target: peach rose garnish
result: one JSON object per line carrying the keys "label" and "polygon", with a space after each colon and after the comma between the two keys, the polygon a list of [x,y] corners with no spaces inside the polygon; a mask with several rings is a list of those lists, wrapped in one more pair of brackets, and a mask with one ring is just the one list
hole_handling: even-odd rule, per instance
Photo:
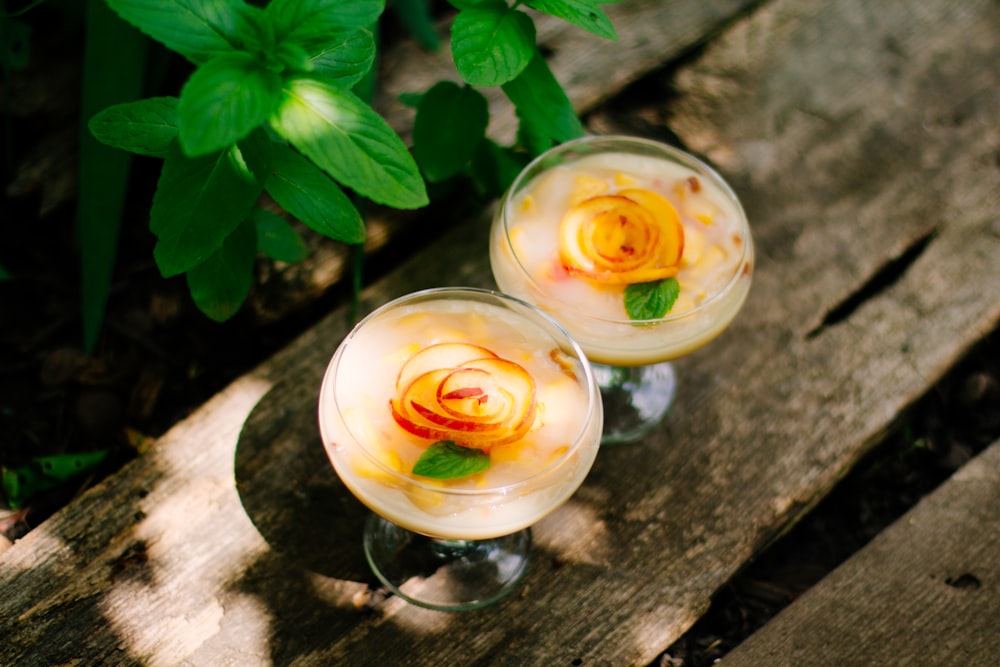
{"label": "peach rose garnish", "polygon": [[391,413],[397,424],[409,433],[431,441],[451,441],[460,446],[488,452],[491,447],[519,440],[530,430],[535,420],[536,406],[535,381],[525,368],[514,362],[500,357],[487,348],[464,343],[439,343],[421,349],[402,366],[396,384],[396,396],[390,400]]}
{"label": "peach rose garnish", "polygon": [[684,234],[679,215],[673,205],[661,195],[643,189],[634,188],[621,190],[616,194],[591,197],[570,208],[561,221],[559,232],[559,256],[567,273],[605,284],[632,284],[666,279],[677,275],[684,244]]}

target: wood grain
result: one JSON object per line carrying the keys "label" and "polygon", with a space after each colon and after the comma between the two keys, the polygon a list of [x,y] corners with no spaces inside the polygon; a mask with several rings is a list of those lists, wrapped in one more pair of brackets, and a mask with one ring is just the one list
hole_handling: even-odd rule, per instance
{"label": "wood grain", "polygon": [[[718,165],[746,203],[758,249],[755,283],[744,311],[729,330],[709,346],[677,363],[682,393],[667,421],[641,444],[606,448],[575,498],[535,528],[535,559],[518,594],[487,610],[457,616],[431,612],[371,593],[356,531],[361,514],[317,453],[316,394],[323,368],[350,324],[340,309],[270,360],[232,385],[163,437],[148,454],[89,492],[0,555],[0,662],[45,664],[244,665],[528,664],[647,665],[705,611],[713,594],[749,559],[817,502],[936,380],[1000,320],[1000,135],[995,93],[1000,87],[1000,7],[995,2],[895,1],[872,6],[859,0],[766,2],[716,36],[698,56],[665,73],[679,86],[667,113],[683,141]],[[486,216],[457,228],[365,292],[365,309],[415,289],[446,284],[491,285],[486,250]],[[882,270],[900,257],[908,258],[889,275]]]}
{"label": "wood grain", "polygon": [[860,551],[721,661],[722,667],[839,665],[844,666],[961,665],[970,667],[995,665],[1000,651],[1000,556],[1000,451],[1000,443],[995,443]]}

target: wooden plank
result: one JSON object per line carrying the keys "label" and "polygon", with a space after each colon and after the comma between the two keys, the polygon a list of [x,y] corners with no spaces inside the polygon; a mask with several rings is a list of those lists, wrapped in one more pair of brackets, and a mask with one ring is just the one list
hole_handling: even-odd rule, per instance
{"label": "wooden plank", "polygon": [[929,496],[722,660],[721,667],[837,665],[847,667],[866,665],[961,665],[971,667],[996,665],[1000,649],[1000,529],[1000,441],[965,466]]}
{"label": "wooden plank", "polygon": [[[717,589],[758,550],[819,499],[928,387],[1000,318],[1000,235],[1000,135],[995,112],[1000,7],[992,2],[900,1],[876,8],[859,0],[783,0],[763,5],[680,71],[683,89],[671,113],[684,141],[712,156],[748,203],[759,252],[756,281],[743,315],[708,348],[678,362],[682,392],[668,421],[641,444],[605,449],[578,495],[535,529],[536,557],[519,594],[479,613],[448,615],[422,610],[392,598],[357,609],[369,589],[357,532],[362,510],[344,492],[322,460],[314,410],[319,375],[349,324],[339,310],[262,366],[239,380],[162,438],[154,449],[59,513],[0,556],[0,663],[204,664],[647,664],[698,618]],[[461,227],[366,292],[366,308],[420,287],[444,284],[489,285],[485,218]],[[862,290],[882,266],[914,247],[910,264],[880,291]],[[824,327],[826,314],[858,290],[868,295]],[[886,43],[899,53],[892,69],[885,65]]]}

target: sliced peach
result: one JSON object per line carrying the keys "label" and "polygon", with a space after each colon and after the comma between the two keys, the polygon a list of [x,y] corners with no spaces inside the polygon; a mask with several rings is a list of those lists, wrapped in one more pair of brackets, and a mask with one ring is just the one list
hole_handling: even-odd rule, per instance
{"label": "sliced peach", "polygon": [[[487,450],[497,444],[512,442],[522,437],[534,424],[536,403],[534,379],[521,365],[494,355],[461,362],[457,368],[437,368],[413,377],[390,401],[390,411],[397,424],[409,433],[428,440],[452,440],[458,444]],[[439,350],[429,353],[426,357],[445,358],[462,351],[456,348],[443,351]],[[402,378],[409,378],[409,373],[400,373]],[[426,364],[425,359],[416,365]],[[477,350],[465,349],[470,353]]]}
{"label": "sliced peach", "polygon": [[670,202],[655,192],[634,188],[624,190],[616,195],[598,196],[584,201],[568,211],[561,223],[559,231],[559,250],[560,258],[568,273],[604,283],[627,284],[667,278],[676,275],[683,250],[683,228],[678,214]]}
{"label": "sliced peach", "polygon": [[470,360],[486,357],[496,357],[495,353],[484,347],[474,344],[458,342],[447,342],[430,345],[421,349],[411,357],[407,361],[401,368],[396,381],[397,390],[403,389],[416,377],[432,370],[454,368]]}

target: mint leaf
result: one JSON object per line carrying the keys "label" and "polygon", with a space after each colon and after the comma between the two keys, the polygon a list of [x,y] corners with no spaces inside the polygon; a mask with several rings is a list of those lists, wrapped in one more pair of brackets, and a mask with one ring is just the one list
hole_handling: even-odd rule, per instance
{"label": "mint leaf", "polygon": [[304,260],[308,253],[307,246],[298,233],[286,219],[267,210],[256,208],[251,213],[250,219],[255,223],[257,236],[257,247],[258,251],[275,260],[291,263]]}
{"label": "mint leaf", "polygon": [[454,17],[451,28],[451,43],[453,58],[458,72],[464,81],[477,87],[490,87],[504,84],[518,76],[527,66],[535,51],[535,24],[528,15],[501,5],[478,8],[463,9]]}
{"label": "mint leaf", "polygon": [[200,310],[213,320],[221,322],[233,316],[245,301],[253,282],[257,235],[255,223],[247,218],[233,233],[225,238],[219,250],[212,254],[206,261],[187,272],[186,278],[191,297]]}
{"label": "mint leaf", "polygon": [[484,137],[489,120],[488,101],[479,91],[467,86],[460,86],[453,82],[441,81],[422,96],[413,127],[414,155],[429,182],[442,181],[458,173],[471,159],[478,146]]}
{"label": "mint leaf", "polygon": [[668,278],[663,280],[631,284],[626,287],[624,294],[624,305],[630,319],[635,320],[650,320],[662,318],[671,310],[679,294],[679,284],[676,278]]}
{"label": "mint leaf", "polygon": [[249,11],[244,0],[175,0],[171,3],[160,0],[107,0],[107,5],[122,18],[144,33],[195,63],[203,63],[218,55],[235,51],[241,43],[240,34],[248,29],[247,15]]}
{"label": "mint leaf", "polygon": [[279,205],[312,229],[332,239],[352,243],[362,243],[365,239],[364,223],[358,211],[348,198],[332,179],[305,158],[286,146],[275,143],[272,158],[272,171],[265,184],[265,188]]}
{"label": "mint leaf", "polygon": [[384,0],[272,0],[265,9],[272,19],[275,29],[276,37],[279,42],[287,39],[296,41],[311,53],[319,45],[329,43],[331,34],[348,30],[371,27],[383,12],[385,4]]}
{"label": "mint leaf", "polygon": [[153,253],[163,278],[182,273],[200,264],[221,247],[223,241],[248,215],[263,187],[260,150],[253,141],[247,141],[210,156],[187,158],[176,144],[165,158],[150,214],[150,230],[159,238]]}
{"label": "mint leaf", "polygon": [[551,71],[540,53],[535,52],[529,64],[518,77],[502,86],[503,91],[515,106],[521,122],[530,125],[530,134],[546,136],[559,143],[567,141],[584,135],[584,129],[574,109],[565,92]]}
{"label": "mint leaf", "polygon": [[283,100],[270,121],[275,131],[336,180],[375,201],[395,208],[410,209],[422,207],[428,203],[425,187],[416,164],[403,142],[386,121],[354,94],[322,78],[309,75],[299,75],[289,79],[284,83]]}
{"label": "mint leaf", "polygon": [[437,479],[457,479],[486,471],[490,466],[490,455],[478,449],[463,447],[451,441],[438,441],[427,448],[414,465],[412,474]]}
{"label": "mint leaf", "polygon": [[89,130],[97,140],[106,145],[130,152],[153,157],[164,157],[168,154],[171,142],[177,137],[177,99],[170,97],[159,97],[115,105],[107,108],[93,116],[88,123]]}
{"label": "mint leaf", "polygon": [[526,0],[525,4],[535,9],[559,18],[596,35],[607,39],[616,40],[617,36],[614,28],[611,22],[601,9],[599,0]]}
{"label": "mint leaf", "polygon": [[313,71],[334,80],[344,88],[350,88],[363,79],[370,70],[375,60],[376,46],[373,34],[368,30],[361,29],[349,32],[343,32],[328,36],[327,42],[321,49],[310,54],[309,62]]}
{"label": "mint leaf", "polygon": [[216,151],[237,142],[266,120],[279,101],[280,80],[277,74],[264,66],[252,55],[245,53],[231,53],[214,58],[196,70],[182,89],[177,107],[179,138],[185,153],[191,156],[202,155]]}

